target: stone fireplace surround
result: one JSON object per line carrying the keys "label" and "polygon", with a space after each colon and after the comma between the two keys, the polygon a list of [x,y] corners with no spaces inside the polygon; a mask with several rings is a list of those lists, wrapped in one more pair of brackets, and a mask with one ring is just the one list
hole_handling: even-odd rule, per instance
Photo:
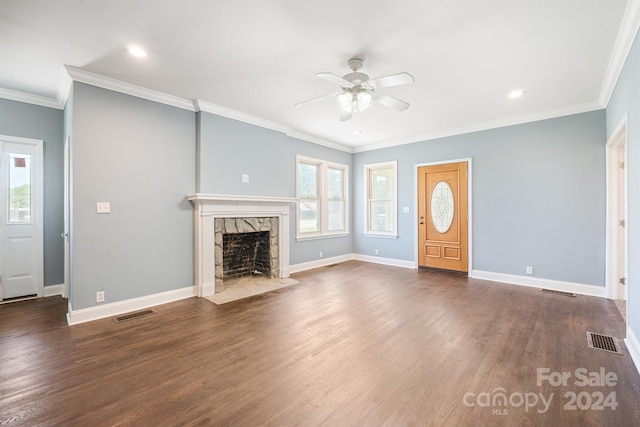
{"label": "stone fireplace surround", "polygon": [[250,218],[260,219],[269,218],[276,219],[278,224],[277,241],[277,257],[278,261],[276,270],[272,272],[273,277],[280,278],[289,278],[289,240],[290,208],[297,202],[296,198],[234,195],[218,195],[197,193],[186,197],[194,204],[195,234],[195,280],[198,296],[205,297],[213,295],[216,289],[215,259],[217,255],[215,240],[215,227],[216,219],[235,218],[245,222]]}

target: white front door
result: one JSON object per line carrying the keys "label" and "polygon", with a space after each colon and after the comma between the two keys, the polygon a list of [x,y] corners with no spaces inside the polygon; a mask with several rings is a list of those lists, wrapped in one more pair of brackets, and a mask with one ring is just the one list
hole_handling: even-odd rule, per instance
{"label": "white front door", "polygon": [[0,136],[0,188],[1,192],[0,203],[0,300],[29,296],[43,296],[44,290],[43,283],[42,204],[42,141],[22,138]]}

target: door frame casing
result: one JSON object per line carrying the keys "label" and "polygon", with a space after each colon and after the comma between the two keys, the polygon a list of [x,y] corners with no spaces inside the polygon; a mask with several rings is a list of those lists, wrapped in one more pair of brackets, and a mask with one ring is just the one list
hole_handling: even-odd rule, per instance
{"label": "door frame casing", "polygon": [[63,176],[63,204],[64,202],[63,213],[64,223],[63,228],[63,232],[61,236],[64,240],[64,271],[63,298],[69,299],[71,292],[71,255],[72,251],[71,232],[71,225],[72,211],[71,207],[72,197],[72,190],[71,186],[72,182],[72,171],[71,167],[72,161],[72,155],[71,136],[67,136],[64,143]]}
{"label": "door frame casing", "polygon": [[[4,142],[35,146],[37,160],[35,163],[35,175],[36,191],[35,195],[36,209],[36,253],[37,259],[36,263],[37,275],[37,297],[41,298],[44,297],[44,251],[43,247],[44,235],[44,216],[43,181],[44,167],[43,148],[44,142],[43,140],[5,135],[0,135],[0,142]],[[0,173],[7,173],[4,169],[0,168]],[[1,221],[5,221],[3,214]],[[3,224],[3,231],[6,224]],[[0,149],[5,150],[1,146]]]}
{"label": "door frame casing", "polygon": [[[622,145],[627,146],[628,113],[626,113],[620,123],[607,142],[606,147],[606,247],[605,283],[607,299],[619,299],[618,286],[618,230],[619,182],[617,150]],[[628,190],[627,153],[625,148],[624,186],[625,191],[624,198],[628,202]],[[626,238],[624,247],[627,269],[624,273],[624,277],[628,277],[628,227],[625,227]],[[628,221],[628,203],[625,202],[624,218]]]}
{"label": "door frame casing", "polygon": [[467,224],[468,230],[467,236],[468,242],[468,255],[467,274],[471,275],[473,263],[472,224],[473,221],[472,208],[472,157],[463,158],[440,161],[414,164],[414,207],[415,217],[413,221],[414,251],[414,268],[419,269],[419,256],[418,249],[420,244],[419,240],[418,219],[418,169],[425,166],[432,166],[467,162],[467,206],[468,220]]}

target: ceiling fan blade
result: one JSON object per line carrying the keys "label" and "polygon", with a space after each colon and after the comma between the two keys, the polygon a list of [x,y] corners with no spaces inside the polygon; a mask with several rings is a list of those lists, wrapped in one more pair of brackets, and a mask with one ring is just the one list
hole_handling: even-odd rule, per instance
{"label": "ceiling fan blade", "polygon": [[347,80],[343,78],[332,73],[326,72],[319,72],[321,73],[316,73],[316,76],[329,81],[333,83],[335,83],[343,87],[353,87],[353,84]]}
{"label": "ceiling fan blade", "polygon": [[372,96],[375,101],[381,104],[390,108],[395,109],[399,111],[403,111],[407,109],[410,105],[410,104],[406,102],[391,96],[381,93],[377,92],[373,92]]}
{"label": "ceiling fan blade", "polygon": [[353,114],[353,109],[347,110],[340,108],[341,113],[340,116],[339,121],[347,121],[351,119]]}
{"label": "ceiling fan blade", "polygon": [[336,92],[335,92],[316,97],[295,104],[295,107],[299,107],[304,105],[318,102],[338,95],[343,92],[342,91]]}
{"label": "ceiling fan blade", "polygon": [[413,83],[415,80],[411,74],[404,72],[401,73],[399,73],[378,78],[368,81],[368,84],[374,89]]}

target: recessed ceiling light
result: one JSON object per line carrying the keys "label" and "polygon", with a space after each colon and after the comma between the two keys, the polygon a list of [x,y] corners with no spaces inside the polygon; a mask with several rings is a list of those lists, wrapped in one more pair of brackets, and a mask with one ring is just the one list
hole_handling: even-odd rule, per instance
{"label": "recessed ceiling light", "polygon": [[526,93],[526,90],[522,89],[516,89],[518,90],[513,90],[513,91],[509,93],[509,97],[513,99],[518,98],[519,98]]}
{"label": "recessed ceiling light", "polygon": [[354,130],[351,132],[355,135],[358,135],[363,133],[363,130],[357,129],[355,130]]}
{"label": "recessed ceiling light", "polygon": [[144,57],[147,55],[145,50],[141,48],[138,46],[133,45],[129,45],[127,48],[128,52],[132,55],[138,57]]}

